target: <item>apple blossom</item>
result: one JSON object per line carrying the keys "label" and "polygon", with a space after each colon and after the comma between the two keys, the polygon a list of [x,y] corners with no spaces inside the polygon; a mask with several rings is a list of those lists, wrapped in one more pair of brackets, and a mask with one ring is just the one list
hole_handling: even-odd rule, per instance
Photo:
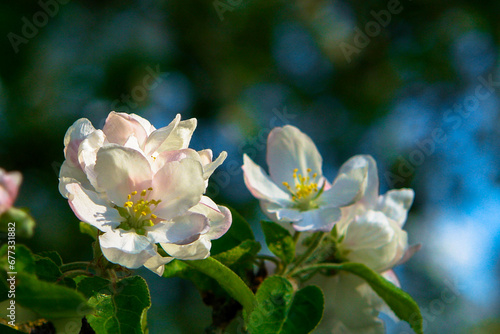
{"label": "apple blossom", "polygon": [[[362,263],[379,273],[398,287],[400,286],[397,277],[391,268],[408,260],[414,253],[420,249],[420,245],[408,246],[407,234],[402,228],[405,222],[414,197],[414,192],[410,189],[391,190],[384,195],[379,195],[379,182],[376,163],[371,156],[359,156],[355,159],[362,161],[368,165],[368,173],[367,188],[363,197],[356,203],[348,207],[342,208],[342,218],[336,225],[338,240],[337,248],[340,259],[345,261]],[[367,283],[354,275],[343,273],[339,275],[334,296],[334,317],[335,323],[333,333],[367,333],[380,334],[385,332],[383,322],[378,317],[379,312],[383,312],[397,319],[389,308]]]}
{"label": "apple blossom", "polygon": [[65,138],[65,160],[60,173],[60,190],[62,195],[68,198],[69,204],[78,218],[100,230],[99,241],[103,254],[109,261],[131,268],[137,268],[143,265],[161,275],[163,271],[163,265],[173,258],[159,256],[158,243],[173,257],[185,259],[200,259],[209,256],[211,240],[219,237],[227,231],[231,223],[230,211],[214,203],[204,195],[210,174],[226,157],[225,151],[213,162],[211,150],[196,152],[188,147],[197,120],[180,121],[180,114],[167,127],[156,130],[148,121],[138,116],[111,112],[102,130],[95,130],[88,120],[78,120],[68,131]]}
{"label": "apple blossom", "polygon": [[[154,162],[161,153],[171,151],[172,154],[183,154],[202,163],[204,177],[208,186],[208,179],[215,169],[225,160],[227,153],[223,152],[213,161],[212,151],[208,149],[197,152],[188,148],[193,133],[198,123],[195,118],[182,121],[179,113],[170,124],[158,130],[145,119],[135,114],[131,114],[111,112],[108,116],[102,130],[96,130],[89,120],[83,118],[76,121],[67,131],[64,140],[65,147],[64,152],[66,159],[61,167],[59,190],[65,197],[65,178],[77,179],[85,188],[99,190],[94,169],[97,151],[102,147],[111,144],[116,144],[135,149],[145,156],[154,168],[162,164]],[[172,153],[179,150],[182,152]]]}
{"label": "apple blossom", "polygon": [[296,231],[330,231],[335,223],[341,218],[341,207],[351,205],[363,196],[366,186],[367,164],[361,160],[356,160],[356,164],[349,164],[349,168],[342,167],[336,179],[330,184],[322,173],[322,158],[315,145],[310,138],[295,127],[287,125],[275,128],[270,132],[267,143],[267,162],[269,166],[269,176],[245,154],[243,167],[245,184],[252,194],[260,200],[261,207],[266,215],[271,219],[277,222],[291,222]]}
{"label": "apple blossom", "polygon": [[17,197],[20,185],[22,181],[22,174],[16,171],[10,172],[6,172],[4,169],[0,168],[0,214],[2,214],[12,207]]}
{"label": "apple blossom", "polygon": [[368,165],[368,175],[367,188],[364,196],[357,203],[342,209],[343,216],[336,227],[340,242],[338,247],[342,257],[349,261],[362,263],[378,272],[382,272],[409,258],[421,246],[408,247],[407,233],[402,228],[406,220],[408,211],[413,201],[414,193],[412,189],[404,189],[392,190],[383,195],[378,194],[379,181],[376,164],[373,158],[369,156],[357,156],[358,163],[364,163]]}

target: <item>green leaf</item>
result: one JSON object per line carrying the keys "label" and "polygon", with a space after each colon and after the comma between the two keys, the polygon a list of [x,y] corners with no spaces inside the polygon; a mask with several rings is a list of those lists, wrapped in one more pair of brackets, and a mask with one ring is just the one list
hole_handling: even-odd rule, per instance
{"label": "green leaf", "polygon": [[16,284],[16,302],[20,305],[36,313],[42,317],[49,319],[65,318],[72,317],[82,317],[91,310],[83,296],[75,290],[39,279],[36,274],[40,274],[41,278],[52,280],[58,269],[56,265],[48,258],[33,255],[29,249],[23,245],[16,245],[15,252],[15,270],[16,274],[7,276],[7,272],[11,272],[8,260],[8,248],[6,244],[0,250],[0,262],[1,266],[0,275],[5,286],[7,277],[15,276]]}
{"label": "green leaf", "polygon": [[21,237],[28,238],[32,236],[36,224],[34,220],[27,211],[17,208],[12,207],[0,216],[0,232],[10,232],[9,227],[13,226],[8,223],[15,222],[15,233],[16,237]]}
{"label": "green leaf", "polygon": [[143,318],[145,321],[147,311],[151,305],[149,290],[144,279],[138,276],[133,276],[121,280],[114,284],[107,280],[95,277],[82,279],[78,285],[78,289],[88,296],[90,295],[89,304],[95,307],[95,312],[87,316],[87,319],[92,328],[98,333],[144,333],[145,324],[143,324]]}
{"label": "green leaf", "polygon": [[62,275],[62,273],[57,265],[50,259],[46,257],[42,257],[35,254],[35,264],[36,274],[39,279],[50,282],[56,282]]}
{"label": "green leaf", "polygon": [[40,280],[34,275],[19,273],[16,276],[16,302],[25,307],[35,312],[41,316],[48,319],[59,318],[82,317],[90,312],[91,310],[83,296],[75,290],[62,286]]}
{"label": "green leaf", "polygon": [[293,300],[293,285],[286,279],[279,276],[272,276],[263,281],[256,294],[257,304],[254,311],[250,315],[248,319],[248,329],[250,334],[275,334],[279,333],[284,323],[287,313],[289,305]]}
{"label": "green leaf", "polygon": [[220,238],[212,242],[211,254],[214,255],[227,251],[239,245],[246,240],[255,240],[255,238],[249,223],[236,211],[228,206],[230,210],[232,215],[232,222],[231,226],[227,232]]}
{"label": "green leaf", "polygon": [[[35,274],[35,261],[32,253],[26,246],[17,244],[14,249],[6,244],[0,248],[0,268],[4,269],[7,272],[22,272],[26,273]],[[8,262],[13,260],[16,262],[13,269]]]}
{"label": "green leaf", "polygon": [[423,334],[423,319],[418,304],[414,301],[410,295],[390,282],[380,275],[363,264],[359,263],[347,263],[338,264],[332,263],[324,263],[312,265],[295,272],[295,275],[312,270],[328,269],[332,270],[343,270],[356,275],[365,280],[370,286],[385,302],[398,317],[400,319],[408,322],[414,331],[418,334]]}
{"label": "green leaf", "polygon": [[268,246],[269,250],[284,262],[286,263],[290,263],[294,260],[295,256],[295,243],[289,231],[275,222],[265,221],[261,221],[261,225],[265,236],[266,243]]}
{"label": "green leaf", "polygon": [[212,257],[202,260],[182,261],[191,267],[216,280],[219,284],[228,294],[242,305],[247,315],[251,313],[255,304],[255,296],[249,288],[236,273]]}
{"label": "green leaf", "polygon": [[258,303],[248,320],[248,329],[250,334],[298,334],[309,333],[314,330],[322,318],[324,305],[324,298],[321,289],[315,286],[309,286],[302,289],[295,293],[292,285],[286,278],[279,276],[271,276],[262,283],[257,292],[256,297]]}
{"label": "green leaf", "polygon": [[80,232],[91,236],[95,241],[97,238],[98,229],[95,227],[89,224],[84,222],[80,222],[79,226],[80,230]]}
{"label": "green leaf", "polygon": [[77,290],[83,294],[86,298],[90,298],[98,294],[105,294],[110,295],[112,292],[112,286],[110,281],[100,277],[96,276],[94,277],[80,277],[79,281],[77,285]]}
{"label": "green leaf", "polygon": [[226,266],[230,266],[250,260],[252,260],[261,249],[260,243],[256,241],[252,240],[246,240],[236,247],[224,252],[218,254],[213,257]]}
{"label": "green leaf", "polygon": [[296,292],[291,306],[288,312],[287,318],[282,328],[281,333],[309,333],[314,330],[322,319],[324,308],[324,296],[322,291],[318,286],[310,285]]}
{"label": "green leaf", "polygon": [[62,265],[63,263],[62,259],[58,252],[54,251],[44,251],[36,254],[42,257],[46,257],[53,261],[58,267]]}

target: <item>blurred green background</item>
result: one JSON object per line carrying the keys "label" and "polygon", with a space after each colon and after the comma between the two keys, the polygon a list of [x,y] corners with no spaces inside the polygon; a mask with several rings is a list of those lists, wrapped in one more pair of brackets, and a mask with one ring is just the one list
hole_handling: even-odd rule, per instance
{"label": "blurred green background", "polygon": [[[38,224],[33,239],[23,241],[36,251],[57,249],[65,261],[91,259],[91,238],[78,232],[78,221],[57,189],[59,168],[63,160],[63,135],[77,118],[86,117],[99,129],[111,110],[136,113],[149,119],[157,128],[167,125],[178,112],[185,118],[195,117],[200,121],[191,145],[197,149],[212,148],[216,154],[225,149],[230,156],[212,179],[208,192],[217,202],[232,205],[255,223],[256,233],[261,235],[257,222],[262,216],[256,203],[244,186],[240,167],[244,151],[265,166],[265,140],[272,127],[292,123],[311,136],[324,157],[324,173],[331,181],[341,163],[354,154],[372,154],[378,162],[382,193],[390,188],[413,187],[417,195],[406,226],[411,243],[423,243],[423,248],[409,263],[395,269],[404,287],[422,307],[426,333],[499,333],[500,299],[500,188],[500,93],[499,39],[500,35],[500,3],[491,1],[327,1],[267,1],[261,0],[169,1],[20,0],[1,4],[0,16],[0,167],[23,172],[24,180],[16,206],[29,207]],[[153,306],[149,313],[151,333],[201,333],[210,321],[210,312],[190,283],[175,279],[161,279],[143,270],[151,286]],[[410,333],[409,326],[387,319],[388,333]],[[451,285],[455,290],[454,299],[444,297]],[[329,333],[327,324],[316,332]]]}

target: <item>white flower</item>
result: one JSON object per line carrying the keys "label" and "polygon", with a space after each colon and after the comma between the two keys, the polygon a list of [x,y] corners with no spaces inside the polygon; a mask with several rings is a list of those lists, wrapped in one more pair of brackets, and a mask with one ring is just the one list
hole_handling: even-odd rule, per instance
{"label": "white flower", "polygon": [[[223,207],[219,207],[208,198],[203,196],[207,186],[208,178],[216,167],[225,159],[225,152],[213,163],[210,149],[199,152],[187,148],[197,120],[180,121],[179,115],[167,127],[157,130],[146,120],[134,115],[110,113],[103,130],[95,130],[88,120],[78,120],[68,131],[65,138],[65,154],[67,159],[60,171],[60,192],[67,198],[71,207],[78,218],[100,230],[99,242],[104,256],[110,261],[133,269],[143,265],[161,275],[164,269],[163,265],[173,258],[161,257],[157,250],[157,244],[162,244],[167,252],[174,257],[185,259],[201,259],[209,256],[211,240],[219,237],[227,231],[231,223],[230,211]],[[200,249],[196,252],[191,251],[194,246]]]}
{"label": "white flower", "polygon": [[366,185],[367,166],[364,161],[351,159],[342,166],[336,179],[330,184],[322,174],[322,159],[316,147],[310,138],[295,127],[287,125],[281,128],[274,128],[269,135],[267,145],[267,161],[269,168],[269,176],[245,154],[243,167],[245,184],[252,194],[258,199],[265,214],[273,220],[279,222],[291,222],[296,231],[330,231],[335,223],[341,216],[340,207],[350,205],[363,196]]}
{"label": "white flower", "polygon": [[216,160],[212,161],[213,155],[210,149],[197,152],[188,148],[193,133],[197,124],[196,118],[182,121],[179,113],[172,122],[165,127],[157,129],[145,119],[135,114],[131,114],[111,112],[108,116],[102,130],[96,130],[89,120],[83,118],[76,121],[67,131],[64,140],[65,147],[64,151],[66,159],[61,168],[59,190],[66,198],[65,189],[65,178],[77,179],[86,189],[93,189],[101,191],[98,186],[94,169],[97,151],[102,147],[110,144],[114,144],[135,149],[143,155],[151,164],[153,169],[163,165],[161,161],[156,162],[159,155],[168,151],[172,155],[182,155],[198,161],[202,164],[204,177],[208,186],[208,179],[215,169],[225,160],[227,153],[223,151]]}
{"label": "white flower", "polygon": [[405,222],[415,194],[412,189],[391,190],[384,195],[378,195],[379,182],[376,164],[371,156],[359,156],[355,159],[364,161],[369,166],[367,188],[364,197],[352,206],[342,209],[343,217],[336,227],[341,241],[338,246],[340,251],[348,261],[362,263],[378,272],[382,272],[393,267],[402,261],[406,260],[418,250],[420,246],[408,247],[407,233],[402,228]]}
{"label": "white flower", "polygon": [[0,215],[2,214],[12,207],[17,197],[20,185],[22,181],[22,174],[16,171],[10,172],[6,172],[4,169],[0,168]]}

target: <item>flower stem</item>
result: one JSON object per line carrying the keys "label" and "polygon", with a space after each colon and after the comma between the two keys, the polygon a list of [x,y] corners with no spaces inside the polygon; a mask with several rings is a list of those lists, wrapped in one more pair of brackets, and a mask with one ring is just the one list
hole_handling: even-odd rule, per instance
{"label": "flower stem", "polygon": [[93,267],[93,265],[91,262],[85,261],[80,261],[76,262],[73,262],[65,264],[62,264],[60,267],[61,272],[65,273],[65,272],[77,270],[83,270],[87,271],[88,269]]}
{"label": "flower stem", "polygon": [[326,232],[318,232],[308,249],[300,256],[299,256],[290,270],[288,270],[287,274],[291,276],[303,263],[307,261],[320,245],[326,235]]}
{"label": "flower stem", "polygon": [[335,269],[337,270],[342,268],[342,264],[334,263],[322,263],[320,264],[314,264],[300,268],[299,268],[291,273],[290,274],[294,276],[298,276],[304,273],[311,271],[317,271],[323,269]]}

